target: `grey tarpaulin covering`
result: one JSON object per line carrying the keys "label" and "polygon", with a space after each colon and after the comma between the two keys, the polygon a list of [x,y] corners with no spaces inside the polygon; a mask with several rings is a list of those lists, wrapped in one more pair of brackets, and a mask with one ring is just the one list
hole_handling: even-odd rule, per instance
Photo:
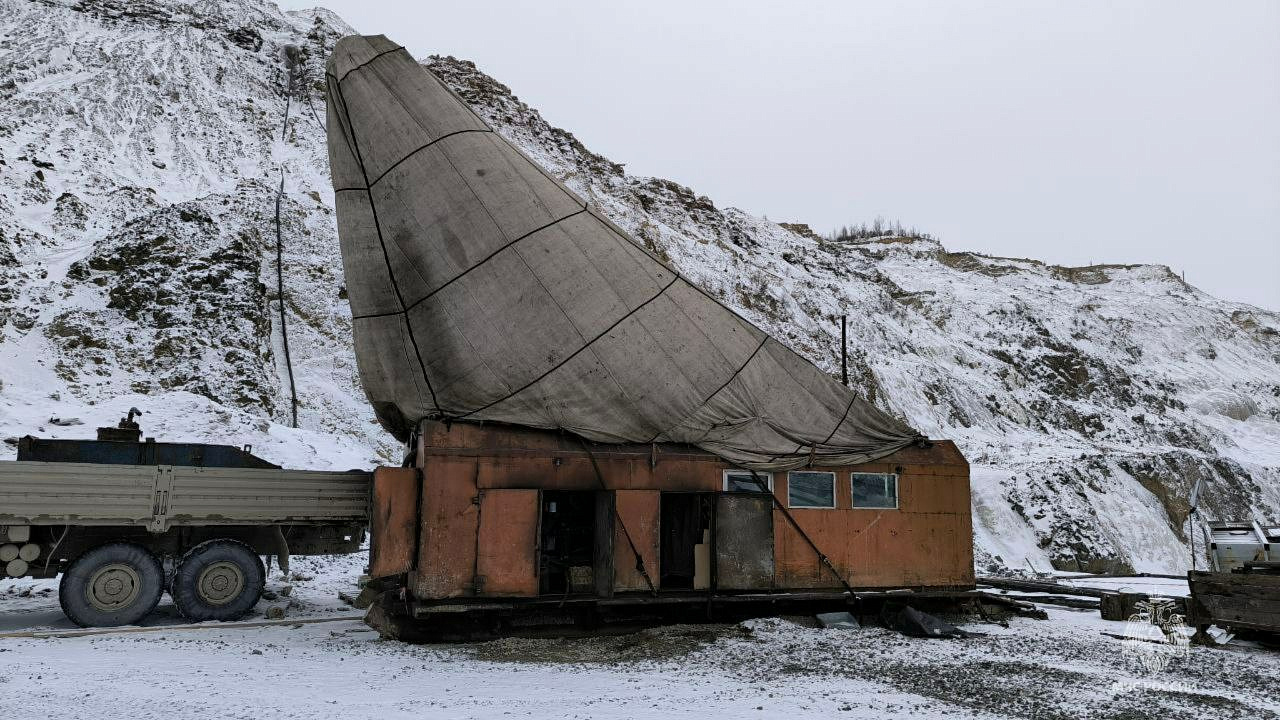
{"label": "grey tarpaulin covering", "polygon": [[498,135],[408,53],[381,35],[339,40],[328,64],[328,143],[346,281],[354,320],[355,347],[363,385],[382,423],[403,439],[424,416],[563,429],[600,442],[681,442],[695,444],[741,466],[762,470],[864,462],[911,444],[920,434],[882,412],[680,276]]}

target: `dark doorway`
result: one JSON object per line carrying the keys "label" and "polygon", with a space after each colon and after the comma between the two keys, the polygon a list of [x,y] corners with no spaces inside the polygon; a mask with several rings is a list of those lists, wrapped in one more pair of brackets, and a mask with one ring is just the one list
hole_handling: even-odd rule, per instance
{"label": "dark doorway", "polygon": [[660,520],[660,588],[665,589],[705,589],[710,587],[711,569],[711,539],[715,495],[707,493],[663,493],[661,497]]}
{"label": "dark doorway", "polygon": [[595,549],[597,505],[596,493],[576,491],[544,491],[542,497],[539,566],[540,590],[541,594],[562,594],[578,592],[595,592],[594,566],[597,562]]}

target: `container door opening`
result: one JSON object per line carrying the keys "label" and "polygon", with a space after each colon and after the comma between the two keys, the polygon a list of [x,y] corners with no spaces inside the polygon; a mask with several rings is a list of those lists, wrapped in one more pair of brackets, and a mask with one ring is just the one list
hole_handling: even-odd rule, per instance
{"label": "container door opening", "polygon": [[578,491],[543,491],[542,498],[539,565],[540,594],[555,595],[596,592],[597,493]]}
{"label": "container door opening", "polygon": [[711,541],[714,512],[714,493],[663,493],[661,497],[660,518],[660,589],[702,590],[710,588],[712,573]]}

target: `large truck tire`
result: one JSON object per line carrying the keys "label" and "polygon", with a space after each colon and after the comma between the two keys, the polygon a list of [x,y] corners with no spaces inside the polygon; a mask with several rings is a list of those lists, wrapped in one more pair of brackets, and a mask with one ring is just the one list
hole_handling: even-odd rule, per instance
{"label": "large truck tire", "polygon": [[136,624],[148,615],[159,602],[164,587],[164,571],[158,558],[146,548],[132,543],[118,542],[98,546],[84,553],[70,565],[60,581],[59,600],[65,615],[80,627],[118,626]]}
{"label": "large truck tire", "polygon": [[265,570],[261,560],[248,545],[235,540],[217,539],[204,542],[190,549],[180,560],[174,574],[170,591],[177,609],[186,618],[193,621],[238,619],[248,613],[258,602],[265,584]]}

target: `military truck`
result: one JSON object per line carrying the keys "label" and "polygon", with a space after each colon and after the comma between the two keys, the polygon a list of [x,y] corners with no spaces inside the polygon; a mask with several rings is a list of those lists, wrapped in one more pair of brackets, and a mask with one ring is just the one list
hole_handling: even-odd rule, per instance
{"label": "military truck", "polygon": [[0,461],[0,565],[8,577],[52,578],[60,574],[59,597],[64,614],[81,627],[137,624],[153,610],[167,589],[181,614],[192,621],[236,619],[256,605],[267,577],[262,556],[276,556],[281,570],[287,572],[289,555],[350,553],[359,550],[364,539],[371,474],[363,471],[337,472],[286,470],[252,454],[252,447],[144,441],[133,407],[116,427],[99,428],[96,440],[20,438],[16,461]]}

